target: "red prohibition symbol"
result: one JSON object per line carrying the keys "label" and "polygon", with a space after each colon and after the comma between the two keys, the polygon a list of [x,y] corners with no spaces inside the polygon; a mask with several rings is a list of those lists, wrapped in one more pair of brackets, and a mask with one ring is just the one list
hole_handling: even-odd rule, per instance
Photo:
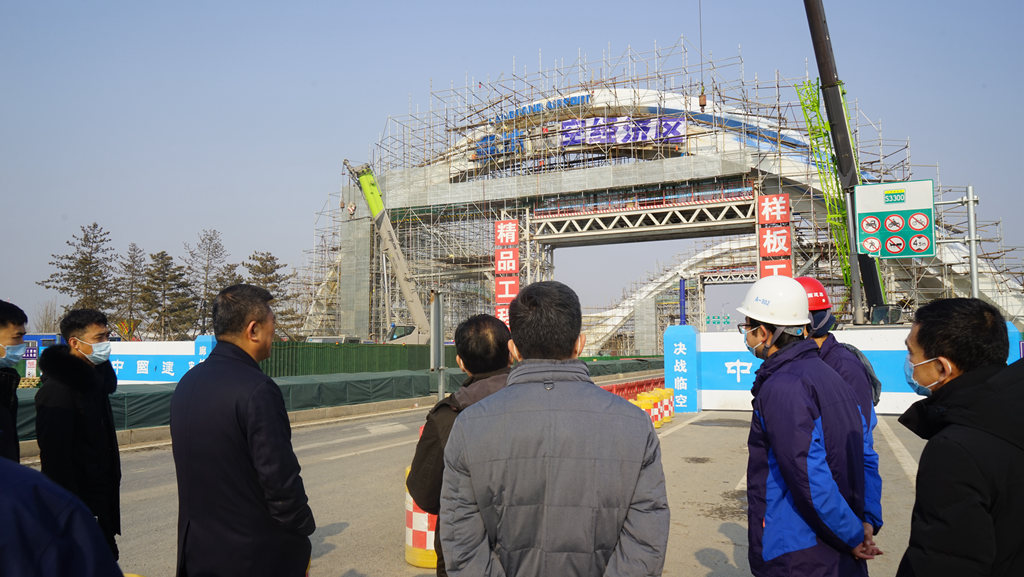
{"label": "red prohibition symbol", "polygon": [[926,214],[918,212],[911,215],[908,223],[911,229],[915,231],[922,231],[928,226],[930,219]]}
{"label": "red prohibition symbol", "polygon": [[903,251],[905,246],[905,242],[903,238],[896,236],[891,236],[886,241],[885,247],[887,251],[892,254],[897,254]]}
{"label": "red prohibition symbol", "polygon": [[861,227],[863,231],[869,234],[873,234],[879,230],[881,226],[881,222],[877,217],[873,216],[868,216],[863,218],[861,222]]}
{"label": "red prohibition symbol", "polygon": [[890,232],[899,232],[903,228],[905,223],[903,217],[897,214],[893,214],[886,217],[885,222],[885,228]]}

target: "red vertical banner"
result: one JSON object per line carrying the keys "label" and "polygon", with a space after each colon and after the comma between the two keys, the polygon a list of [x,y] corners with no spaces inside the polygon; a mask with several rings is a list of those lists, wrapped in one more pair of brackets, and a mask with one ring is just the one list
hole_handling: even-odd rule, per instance
{"label": "red vertical banner", "polygon": [[495,293],[496,301],[500,304],[506,304],[512,301],[518,295],[519,289],[519,276],[508,276],[506,277],[497,277],[495,280]]}
{"label": "red vertical banner", "polygon": [[495,300],[497,304],[495,311],[495,315],[508,325],[508,305],[519,293],[519,220],[504,220],[495,222],[495,243],[496,247],[494,256],[495,270]]}
{"label": "red vertical banner", "polygon": [[760,277],[763,278],[770,276],[784,276],[793,277],[792,263],[791,259],[778,259],[776,260],[762,260],[760,264]]}
{"label": "red vertical banner", "polygon": [[509,305],[497,305],[495,308],[495,317],[497,318],[506,324],[506,326],[509,326]]}
{"label": "red vertical banner", "polygon": [[495,250],[495,274],[519,274],[519,251],[518,247],[511,247],[509,248],[499,248]]}
{"label": "red vertical banner", "polygon": [[760,277],[773,276],[793,276],[792,249],[791,211],[789,194],[759,195],[757,202],[758,223],[757,232],[758,251],[760,258]]}
{"label": "red vertical banner", "polygon": [[518,220],[495,221],[495,246],[509,246],[514,245],[518,246],[519,242],[519,235]]}
{"label": "red vertical banner", "polygon": [[791,220],[790,214],[789,193],[784,194],[766,195],[758,196],[758,224],[762,225],[775,224],[788,224]]}

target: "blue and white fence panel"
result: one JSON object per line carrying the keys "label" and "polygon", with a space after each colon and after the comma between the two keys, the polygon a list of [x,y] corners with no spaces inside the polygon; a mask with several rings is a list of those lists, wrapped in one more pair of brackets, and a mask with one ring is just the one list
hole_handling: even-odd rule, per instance
{"label": "blue and white fence panel", "polygon": [[206,360],[217,342],[212,336],[200,336],[194,341],[172,341],[138,342],[132,341],[112,342],[110,360],[121,384],[176,383],[190,368]]}
{"label": "blue and white fence panel", "polygon": [[[665,364],[666,386],[671,386],[682,378],[686,388],[685,405],[680,405],[680,385],[676,385],[676,411],[725,410],[751,410],[751,390],[756,372],[762,361],[748,352],[740,333],[698,333],[690,326],[669,326],[665,334]],[[910,325],[901,326],[867,327],[837,331],[833,334],[841,342],[850,344],[861,350],[871,362],[882,385],[882,394],[875,411],[880,414],[901,414],[920,398],[906,383],[903,367],[907,352],[904,342],[910,331]],[[1023,357],[1024,348],[1019,331],[1011,324],[1007,322],[1010,344],[1007,362],[1012,363]],[[681,342],[684,334],[693,340],[685,342],[688,356],[676,354],[676,343]],[[677,370],[683,358],[688,372],[684,374]],[[694,399],[697,403],[696,408],[691,404]]]}

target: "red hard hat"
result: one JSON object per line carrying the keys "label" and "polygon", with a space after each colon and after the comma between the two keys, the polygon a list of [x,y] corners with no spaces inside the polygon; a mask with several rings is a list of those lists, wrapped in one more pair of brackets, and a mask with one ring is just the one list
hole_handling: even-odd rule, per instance
{"label": "red hard hat", "polygon": [[817,280],[811,277],[799,277],[795,279],[804,287],[807,295],[810,311],[815,311],[828,309],[832,306],[827,293],[823,285]]}

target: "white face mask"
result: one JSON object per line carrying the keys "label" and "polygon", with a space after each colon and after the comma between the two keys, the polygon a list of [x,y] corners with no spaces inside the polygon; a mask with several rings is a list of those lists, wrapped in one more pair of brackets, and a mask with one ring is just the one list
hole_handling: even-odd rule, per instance
{"label": "white face mask", "polygon": [[108,360],[111,352],[111,345],[109,341],[107,342],[91,343],[77,338],[80,342],[91,345],[92,353],[88,354],[83,353],[93,365],[99,365]]}
{"label": "white face mask", "polygon": [[0,368],[6,368],[15,366],[21,361],[27,348],[27,344],[22,344],[20,345],[0,345],[0,348],[3,348],[5,353],[4,356],[0,357]]}

